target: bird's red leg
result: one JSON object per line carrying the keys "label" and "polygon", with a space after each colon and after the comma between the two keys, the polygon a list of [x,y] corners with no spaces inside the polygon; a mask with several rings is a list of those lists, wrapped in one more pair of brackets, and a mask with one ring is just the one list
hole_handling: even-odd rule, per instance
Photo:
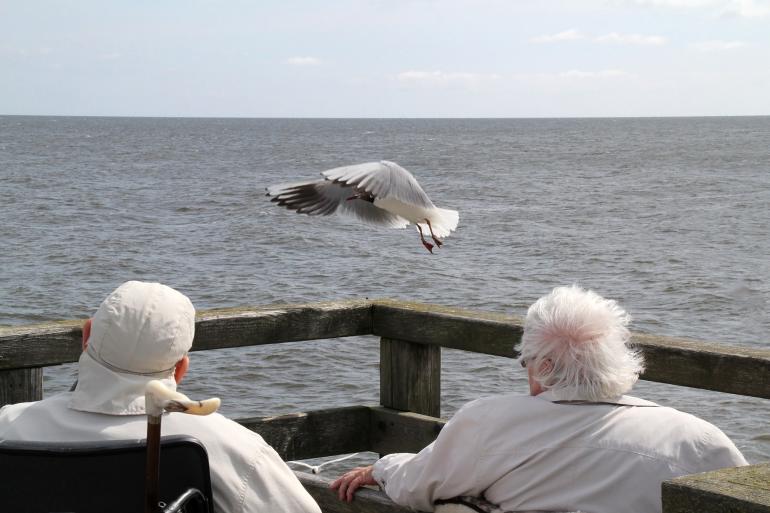
{"label": "bird's red leg", "polygon": [[418,223],[417,225],[416,225],[419,231],[421,239],[421,241],[424,246],[431,254],[433,253],[432,249],[433,245],[427,242],[424,237],[422,229]]}
{"label": "bird's red leg", "polygon": [[441,247],[443,243],[434,235],[431,224],[429,219],[425,218],[428,225],[430,232],[431,236],[433,240],[439,248]]}

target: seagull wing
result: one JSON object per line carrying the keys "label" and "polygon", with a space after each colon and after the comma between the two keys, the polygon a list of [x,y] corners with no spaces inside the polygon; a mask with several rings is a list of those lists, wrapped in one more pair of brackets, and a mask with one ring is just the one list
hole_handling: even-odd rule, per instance
{"label": "seagull wing", "polygon": [[387,161],[380,161],[336,168],[321,173],[325,178],[333,183],[353,187],[359,192],[365,192],[377,199],[393,198],[403,203],[417,206],[428,209],[436,207],[411,173],[395,163]]}
{"label": "seagull wing", "polygon": [[267,190],[267,195],[271,197],[271,201],[296,212],[311,215],[331,215],[337,211],[358,218],[363,221],[372,224],[395,228],[402,228],[408,225],[408,221],[401,217],[374,206],[372,202],[360,199],[348,200],[357,193],[354,188],[343,183],[337,183],[326,180],[316,180],[284,185],[271,186]]}

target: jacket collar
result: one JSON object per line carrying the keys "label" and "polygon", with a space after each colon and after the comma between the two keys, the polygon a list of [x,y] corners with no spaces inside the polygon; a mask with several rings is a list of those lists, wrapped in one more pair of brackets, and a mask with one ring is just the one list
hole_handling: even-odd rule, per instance
{"label": "jacket collar", "polygon": [[656,407],[660,405],[653,402],[627,395],[624,395],[612,398],[603,399],[599,401],[591,401],[580,397],[580,395],[571,390],[547,390],[535,396],[539,399],[545,400],[550,402],[562,404],[603,404],[623,406],[637,406]]}
{"label": "jacket collar", "polygon": [[[78,382],[72,394],[68,407],[74,410],[115,415],[138,415],[145,414],[145,386],[151,381],[161,377],[122,373],[109,368],[101,364],[84,351],[79,360]],[[172,373],[168,373],[161,381],[172,390],[176,390],[176,384]]]}

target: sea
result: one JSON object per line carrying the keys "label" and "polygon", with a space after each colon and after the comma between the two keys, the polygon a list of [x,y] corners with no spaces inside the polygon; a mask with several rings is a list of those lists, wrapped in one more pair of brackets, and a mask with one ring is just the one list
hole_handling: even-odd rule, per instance
{"label": "sea", "polygon": [[[702,340],[727,346],[770,347],[770,117],[530,119],[229,119],[0,116],[0,325],[13,326],[89,317],[106,295],[126,279],[160,281],[188,295],[198,309],[370,298],[393,298],[524,316],[530,303],[559,285],[580,284],[620,303],[632,315],[632,331]],[[378,338],[369,336],[191,353],[191,368],[180,389],[192,397],[220,396],[224,415],[252,417],[378,402]],[[278,207],[265,196],[266,186],[310,179],[333,167],[379,160],[393,160],[412,172],[437,206],[460,211],[459,228],[431,255],[421,244],[416,229],[379,229],[345,217],[306,217]],[[706,418],[727,433],[751,462],[770,461],[770,401],[640,381],[632,394]],[[473,398],[509,392],[528,393],[525,372],[511,359],[442,350],[442,416],[447,417]],[[45,369],[45,395],[67,391],[77,375],[74,363]]]}

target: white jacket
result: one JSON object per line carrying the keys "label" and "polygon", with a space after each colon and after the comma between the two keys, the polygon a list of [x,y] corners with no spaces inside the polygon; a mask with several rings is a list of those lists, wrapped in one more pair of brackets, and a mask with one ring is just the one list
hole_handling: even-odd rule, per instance
{"label": "white jacket", "polygon": [[[185,434],[198,438],[204,445],[208,452],[214,498],[214,511],[220,513],[282,512],[291,513],[320,513],[319,507],[280,457],[259,435],[220,415],[196,416],[170,412],[162,417],[162,435]],[[78,411],[68,407],[74,393],[70,392],[56,395],[38,402],[9,405],[0,409],[0,440],[62,441],[83,441],[115,439],[141,439],[146,437],[146,415],[115,415]]]}
{"label": "white jacket", "polygon": [[431,512],[434,500],[462,495],[483,496],[506,511],[579,511],[595,513],[652,513],[661,511],[661,482],[674,477],[748,463],[735,446],[718,428],[694,416],[627,395],[607,403],[564,403],[554,392],[544,392],[537,396],[506,395],[476,400],[464,406],[443,428],[436,441],[417,454],[391,454],[375,462],[373,476],[396,503]]}

